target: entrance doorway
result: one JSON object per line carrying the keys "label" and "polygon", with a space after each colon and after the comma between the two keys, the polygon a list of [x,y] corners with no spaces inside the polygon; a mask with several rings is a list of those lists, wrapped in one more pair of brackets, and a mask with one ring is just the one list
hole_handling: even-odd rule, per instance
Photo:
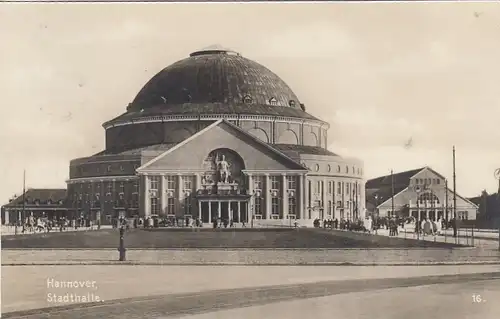
{"label": "entrance doorway", "polygon": [[419,220],[424,220],[426,217],[426,211],[420,211],[420,216]]}
{"label": "entrance doorway", "polygon": [[199,209],[199,213],[193,216],[196,218],[200,217],[201,221],[204,223],[211,223],[215,219],[219,218],[223,221],[226,220],[228,221],[233,220],[233,222],[241,222],[243,221],[248,222],[249,217],[248,214],[248,202],[246,201],[228,200],[224,201],[212,200],[207,201],[198,201]]}

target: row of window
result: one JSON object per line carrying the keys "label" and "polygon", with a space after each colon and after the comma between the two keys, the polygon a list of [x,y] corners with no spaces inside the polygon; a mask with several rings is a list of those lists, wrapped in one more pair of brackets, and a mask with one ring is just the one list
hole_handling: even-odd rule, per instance
{"label": "row of window", "polygon": [[[125,192],[125,188],[126,182],[88,182],[90,183],[86,183],[76,184],[79,185],[74,187],[79,191],[80,195],[87,193],[98,194],[102,194],[102,190],[105,190],[106,196],[110,196],[116,192],[123,195]],[[139,184],[137,180],[133,184],[132,194],[135,194],[139,192]],[[105,187],[104,183],[106,183]]]}
{"label": "row of window", "polygon": [[[94,168],[96,173],[102,173],[106,172],[109,173],[115,170],[115,169],[119,169],[121,172],[125,172],[126,166],[122,164],[117,163],[109,164],[105,165],[92,163],[93,164],[84,164],[79,167],[80,176],[81,175],[83,175],[89,172],[90,167]],[[139,166],[138,162],[137,163],[133,165],[135,171]]]}
{"label": "row of window", "polygon": [[[243,101],[245,104],[249,104],[253,103],[253,100],[251,96],[247,94],[243,97]],[[278,102],[276,98],[275,97],[271,97],[268,101],[269,105],[273,105],[274,106],[278,105]],[[289,103],[288,103],[290,107],[294,107],[296,104],[297,103],[293,100],[289,100]]]}
{"label": "row of window", "polygon": [[[281,203],[282,199],[278,197],[271,197],[271,215],[283,217],[283,212]],[[265,200],[261,197],[256,197],[254,203],[254,214],[264,216],[266,211],[264,206]],[[297,208],[297,203],[295,197],[287,197],[288,204],[288,208],[287,215],[293,215],[297,216],[298,213]]]}
{"label": "row of window", "polygon": [[429,202],[432,204],[439,204],[440,202],[439,198],[434,194],[432,193],[423,193],[425,194],[420,195],[418,199],[418,201],[420,204],[424,204]]}
{"label": "row of window", "polygon": [[[194,186],[194,176],[180,176],[182,185],[183,186],[182,191],[192,191]],[[149,189],[155,191],[161,190],[161,176],[149,176]],[[175,191],[177,186],[177,180],[178,176],[172,176],[168,175],[170,176],[165,176],[166,181],[165,186],[166,187],[165,191]]]}
{"label": "row of window", "polygon": [[[445,215],[443,211],[425,210],[420,210],[420,215],[421,214],[432,220],[434,220],[445,217]],[[457,219],[466,220],[468,220],[468,211],[458,211],[457,214]],[[411,212],[411,216],[416,217],[414,218],[420,219],[419,212],[415,210]],[[387,212],[388,216],[394,216],[396,215],[393,211],[389,211]],[[447,217],[449,218],[453,217],[451,215]]]}
{"label": "row of window", "polygon": [[28,205],[32,204],[37,206],[42,205],[63,205],[65,201],[61,200],[54,200],[48,199],[43,201],[39,199],[34,199],[26,198],[24,202],[25,202],[26,205]]}
{"label": "row of window", "polygon": [[437,185],[441,184],[441,179],[437,178],[415,178],[414,181],[415,185],[430,185],[434,184]]}
{"label": "row of window", "polygon": [[[270,190],[275,190],[279,191],[281,189],[282,177],[283,176],[274,175],[270,176]],[[256,190],[260,190],[261,191],[265,189],[265,176],[261,176],[257,175],[258,176],[253,176],[254,189]],[[287,189],[290,190],[296,190],[298,181],[298,176],[286,176]]]}
{"label": "row of window", "polygon": [[[361,176],[362,174],[363,173],[361,168],[357,168],[354,166],[350,167],[349,165],[345,165],[344,170],[343,172],[347,174],[351,173],[352,174],[356,174]],[[315,164],[314,166],[314,170],[315,172],[319,172],[320,168],[320,165],[319,164]],[[342,169],[341,165],[337,165],[336,173],[342,173]],[[332,172],[332,166],[329,164],[327,164],[326,168],[327,172]]]}
{"label": "row of window", "polygon": [[[345,195],[350,196],[351,194],[355,195],[359,195],[361,192],[361,184],[348,182],[337,182],[337,186],[335,185],[335,181],[327,181],[328,189],[328,195],[333,195],[336,187],[337,195],[342,195],[343,190]],[[314,189],[313,193],[317,195],[323,193],[323,185],[324,181],[316,181],[314,185]],[[311,187],[311,182],[309,182],[309,187]],[[344,183],[344,187],[342,186]]]}

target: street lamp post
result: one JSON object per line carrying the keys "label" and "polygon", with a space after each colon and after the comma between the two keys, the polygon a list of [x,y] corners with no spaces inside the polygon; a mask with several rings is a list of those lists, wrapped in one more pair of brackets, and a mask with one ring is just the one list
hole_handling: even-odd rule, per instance
{"label": "street lamp post", "polygon": [[415,191],[417,195],[417,201],[416,199],[417,207],[417,212],[416,225],[415,229],[416,229],[417,236],[417,240],[419,240],[419,238],[421,223],[419,219],[420,219],[420,209],[419,200],[420,200],[419,196],[420,192],[420,188],[418,186],[415,190]]}
{"label": "street lamp post", "polygon": [[374,217],[373,221],[375,225],[373,226],[371,226],[375,228],[375,232],[376,236],[378,233],[379,211],[378,205],[379,201],[379,197],[380,198],[378,194],[375,194],[374,198],[375,200],[375,205],[374,216],[376,213],[376,220]]}
{"label": "street lamp post", "polygon": [[126,259],[126,249],[124,244],[124,240],[125,226],[123,225],[121,225],[119,229],[119,237],[120,235],[119,242],[119,249],[118,247],[119,255],[119,261],[125,261]]}

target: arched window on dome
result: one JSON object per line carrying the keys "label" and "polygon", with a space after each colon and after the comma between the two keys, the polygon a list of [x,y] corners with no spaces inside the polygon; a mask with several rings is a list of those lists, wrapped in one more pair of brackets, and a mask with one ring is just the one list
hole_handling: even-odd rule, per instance
{"label": "arched window on dome", "polygon": [[295,101],[294,100],[290,100],[289,102],[289,106],[291,107],[295,107]]}
{"label": "arched window on dome", "polygon": [[274,97],[273,97],[269,99],[269,104],[272,105],[277,105],[278,103],[277,104],[277,99]]}
{"label": "arched window on dome", "polygon": [[251,104],[253,100],[252,99],[250,95],[245,95],[243,99],[243,102],[246,104]]}

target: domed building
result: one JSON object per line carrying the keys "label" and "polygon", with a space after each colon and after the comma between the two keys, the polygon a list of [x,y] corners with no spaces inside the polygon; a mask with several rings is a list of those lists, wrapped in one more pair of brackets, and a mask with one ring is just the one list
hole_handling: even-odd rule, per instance
{"label": "domed building", "polygon": [[142,88],[123,114],[103,124],[106,134],[105,150],[89,157],[71,160],[68,188],[69,209],[75,217],[85,216],[105,222],[120,216],[132,217],[136,216],[185,217],[200,218],[205,224],[216,218],[238,222],[267,223],[287,223],[293,219],[304,225],[312,225],[313,219],[342,218],[351,220],[364,217],[364,191],[363,164],[360,160],[343,158],[327,149],[329,124],[306,112],[306,107],[283,80],[267,68],[232,51],[220,48],[213,48],[197,52],[161,70]]}

